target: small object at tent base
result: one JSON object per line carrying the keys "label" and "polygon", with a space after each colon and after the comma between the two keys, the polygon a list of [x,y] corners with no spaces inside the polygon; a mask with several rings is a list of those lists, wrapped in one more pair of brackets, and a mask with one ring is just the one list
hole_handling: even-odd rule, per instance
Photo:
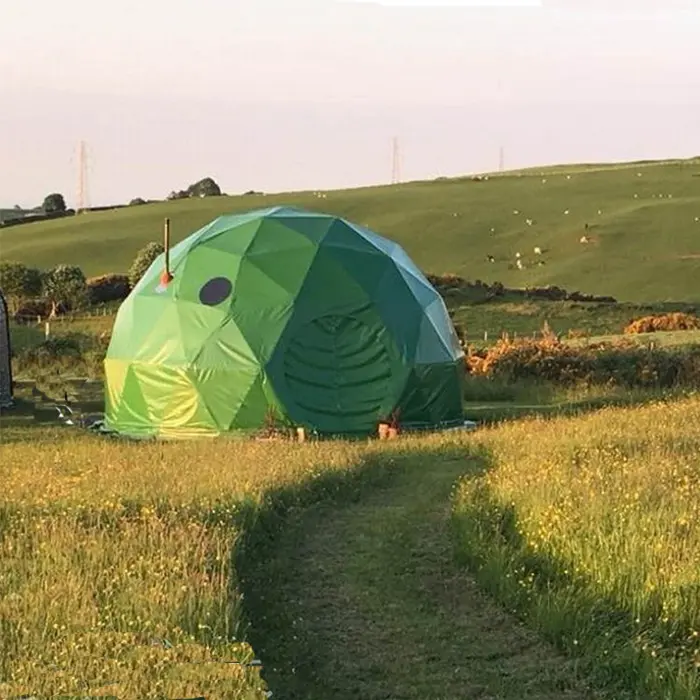
{"label": "small object at tent base", "polygon": [[398,435],[399,432],[397,427],[392,425],[388,423],[383,422],[378,424],[378,436],[380,440],[384,440],[395,439]]}
{"label": "small object at tent base", "polygon": [[305,428],[299,426],[296,430],[297,438],[298,442],[305,442],[306,440],[306,435]]}

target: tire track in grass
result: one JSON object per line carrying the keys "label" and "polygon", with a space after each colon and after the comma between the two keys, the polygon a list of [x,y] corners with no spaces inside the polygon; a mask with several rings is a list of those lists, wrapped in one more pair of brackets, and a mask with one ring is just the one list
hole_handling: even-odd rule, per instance
{"label": "tire track in grass", "polygon": [[412,456],[404,456],[389,484],[357,502],[341,506],[329,504],[316,506],[289,523],[274,545],[271,556],[258,559],[246,576],[245,589],[252,620],[251,642],[265,665],[264,675],[276,699],[291,700],[581,700],[595,697],[577,675],[575,666],[482,594],[468,574],[454,562],[449,525],[452,484],[464,473],[481,469],[478,461],[417,452]]}

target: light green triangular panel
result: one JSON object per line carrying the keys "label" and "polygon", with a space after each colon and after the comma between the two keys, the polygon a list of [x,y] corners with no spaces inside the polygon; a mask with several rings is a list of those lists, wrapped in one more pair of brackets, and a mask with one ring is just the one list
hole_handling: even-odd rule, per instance
{"label": "light green triangular panel", "polygon": [[262,222],[258,219],[252,219],[241,223],[233,221],[228,222],[228,226],[223,223],[217,230],[208,234],[198,245],[197,249],[201,248],[233,254],[239,257],[244,256],[255,237]]}
{"label": "light green triangular panel", "polygon": [[193,415],[188,418],[188,424],[193,424],[201,429],[205,428],[219,433],[227,431],[239,426],[235,425],[235,418],[246,396],[259,373],[248,373],[241,371],[233,373],[221,368],[214,369],[199,367],[191,367],[186,372],[188,378],[197,393],[197,405],[192,404]]}
{"label": "light green triangular panel", "polygon": [[203,368],[227,371],[234,377],[244,374],[256,374],[260,367],[257,353],[250,348],[241,330],[232,318],[228,318],[223,325],[215,328],[206,339],[200,341],[197,351],[191,358],[191,362]]}
{"label": "light green triangular panel", "polygon": [[165,437],[187,437],[201,435],[213,435],[219,432],[215,418],[211,413],[202,395],[201,388],[188,369],[183,368],[172,372],[169,383],[170,389],[168,395],[162,398],[163,403],[161,418],[159,424],[159,434]]}
{"label": "light green triangular panel", "polygon": [[117,412],[124,393],[124,387],[130,364],[123,360],[105,359],[104,364],[105,381],[104,384],[105,406],[105,418],[108,424],[114,424],[118,423],[118,419]]}
{"label": "light green triangular panel", "polygon": [[113,423],[130,433],[138,435],[151,435],[157,433],[157,428],[153,424],[149,415],[149,406],[148,399],[144,396],[137,373],[138,365],[132,363],[127,370],[120,399],[116,407]]}

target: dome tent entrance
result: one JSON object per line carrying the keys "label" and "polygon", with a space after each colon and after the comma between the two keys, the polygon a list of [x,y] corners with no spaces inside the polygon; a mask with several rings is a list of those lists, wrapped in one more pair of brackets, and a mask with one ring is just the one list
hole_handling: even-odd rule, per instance
{"label": "dome tent entrance", "polygon": [[119,309],[105,361],[106,427],[126,435],[181,437],[260,429],[272,414],[285,421],[323,433],[366,434],[375,432],[377,424],[397,411],[402,425],[432,426],[462,423],[463,353],[441,297],[399,245],[342,218],[284,207],[220,217],[191,235],[170,250],[172,281],[165,287],[159,282],[165,259],[162,255],[153,263]]}

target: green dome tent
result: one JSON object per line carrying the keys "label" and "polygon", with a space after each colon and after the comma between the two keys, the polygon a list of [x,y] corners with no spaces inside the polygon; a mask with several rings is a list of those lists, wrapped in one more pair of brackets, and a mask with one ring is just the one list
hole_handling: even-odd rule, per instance
{"label": "green dome tent", "polygon": [[105,362],[106,428],[131,436],[189,437],[259,429],[269,423],[270,417],[325,434],[367,434],[375,432],[379,422],[397,414],[400,425],[429,427],[462,424],[463,353],[442,299],[399,245],[342,218],[283,207],[220,217],[170,250],[172,281],[163,284],[164,254],[155,260],[118,311]]}

